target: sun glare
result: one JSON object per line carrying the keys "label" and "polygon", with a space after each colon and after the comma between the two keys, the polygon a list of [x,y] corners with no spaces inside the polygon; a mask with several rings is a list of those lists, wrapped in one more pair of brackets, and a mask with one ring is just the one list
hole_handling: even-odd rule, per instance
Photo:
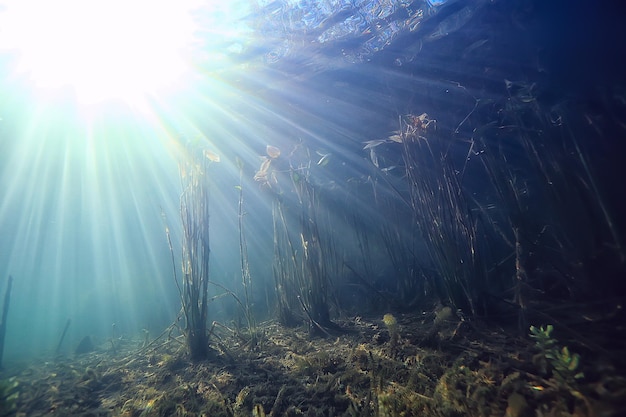
{"label": "sun glare", "polygon": [[73,89],[78,100],[83,103],[94,103],[112,99],[121,99],[132,103],[147,95],[174,88],[189,68],[188,59],[195,27],[191,12],[199,1],[135,0],[59,0],[55,1],[37,0],[10,0],[0,7],[0,50],[14,51],[19,56],[15,71],[25,76],[39,92],[69,87]]}

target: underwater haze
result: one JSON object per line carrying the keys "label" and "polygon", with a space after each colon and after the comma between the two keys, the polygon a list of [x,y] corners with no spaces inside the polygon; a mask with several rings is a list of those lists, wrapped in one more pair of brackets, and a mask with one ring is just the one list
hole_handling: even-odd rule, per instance
{"label": "underwater haze", "polygon": [[[348,337],[365,319],[387,339],[363,338],[385,350],[385,358],[412,367],[402,352],[409,345],[444,349],[479,327],[534,341],[551,334],[538,326],[549,325],[592,366],[591,352],[602,352],[618,376],[626,367],[618,352],[623,349],[626,254],[625,240],[626,62],[624,14],[617,1],[453,0],[185,1],[176,6],[147,2],[107,2],[89,7],[70,0],[51,5],[0,0],[0,363],[3,380],[16,375],[21,387],[30,379],[18,370],[56,361],[77,369],[87,355],[103,355],[97,364],[158,354],[157,347],[196,363],[211,363],[228,368],[240,365],[236,346],[262,353],[275,329],[299,329],[316,352],[325,350],[317,344]],[[334,382],[338,393],[332,409],[315,414],[310,408],[282,405],[283,388],[245,400],[254,383],[240,383],[233,394],[224,387],[218,402],[236,415],[397,415],[435,409],[384,404],[384,382],[369,406],[356,400],[359,384]],[[72,409],[69,399],[38,409],[25,387],[18,398],[0,394],[0,406],[27,415],[48,415],[57,407],[74,416],[94,407],[106,415],[174,415],[172,410],[150,413],[151,406],[106,403]],[[514,413],[508,385],[502,411],[521,417],[542,400],[523,393],[529,403]],[[566,392],[586,392],[578,376],[568,379],[554,370]],[[436,324],[422,340],[406,329],[427,319]],[[457,318],[448,338],[440,326],[442,310]],[[113,388],[95,377],[105,388],[90,387],[93,399]],[[197,414],[210,409],[178,401]],[[360,363],[353,346],[352,357],[332,363]],[[452,409],[422,415],[462,415]],[[168,361],[164,356],[149,363],[155,367]],[[337,372],[328,364],[319,375]]]}

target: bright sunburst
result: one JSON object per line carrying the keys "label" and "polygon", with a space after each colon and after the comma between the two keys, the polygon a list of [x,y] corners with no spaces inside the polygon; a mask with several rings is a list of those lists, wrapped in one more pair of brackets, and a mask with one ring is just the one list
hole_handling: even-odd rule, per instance
{"label": "bright sunburst", "polygon": [[[23,344],[46,349],[44,340],[54,340],[58,321],[72,317],[72,329],[106,333],[113,322],[130,330],[153,320],[141,312],[150,298],[165,313],[177,295],[169,264],[160,261],[167,259],[162,213],[175,236],[180,190],[176,162],[181,144],[188,140],[202,141],[217,154],[224,155],[220,141],[237,144],[218,121],[236,119],[236,114],[225,117],[227,100],[238,95],[237,87],[220,77],[239,62],[231,57],[245,41],[247,0],[0,0],[0,236],[11,236],[0,241],[0,277],[15,276],[16,288],[11,308],[22,321],[14,322],[11,351],[21,354]],[[228,165],[226,156],[219,167]]]}
{"label": "bright sunburst", "polygon": [[198,5],[196,0],[167,1],[131,0],[59,0],[55,1],[37,0],[8,0],[0,14],[0,49],[15,51],[19,56],[15,70],[28,78],[38,91],[47,91],[70,86],[74,91],[78,100],[83,103],[94,103],[113,98],[133,103],[145,96],[173,88],[188,69],[188,57],[193,39],[194,23],[190,12]]}

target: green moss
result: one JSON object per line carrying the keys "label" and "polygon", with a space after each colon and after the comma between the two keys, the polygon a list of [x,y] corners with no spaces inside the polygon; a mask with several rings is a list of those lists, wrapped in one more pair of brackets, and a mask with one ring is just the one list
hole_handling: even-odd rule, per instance
{"label": "green moss", "polygon": [[418,393],[410,390],[397,384],[391,384],[378,394],[378,411],[377,415],[381,417],[399,417],[423,415],[430,415],[429,411],[432,406],[432,399]]}

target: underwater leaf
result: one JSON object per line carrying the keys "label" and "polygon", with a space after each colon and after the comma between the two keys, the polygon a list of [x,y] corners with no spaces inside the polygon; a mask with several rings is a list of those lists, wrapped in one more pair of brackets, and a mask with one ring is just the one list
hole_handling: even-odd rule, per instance
{"label": "underwater leaf", "polygon": [[267,177],[268,170],[271,165],[271,163],[272,159],[265,157],[261,157],[263,158],[263,160],[259,169],[255,174],[254,179],[256,181],[264,181],[268,178]]}
{"label": "underwater leaf", "polygon": [[203,155],[212,162],[220,162],[220,156],[217,154],[207,149],[203,150]]}
{"label": "underwater leaf", "polygon": [[370,148],[370,158],[372,162],[376,168],[379,168],[379,164],[378,160],[377,155],[374,150],[374,148]]}
{"label": "underwater leaf", "polygon": [[370,149],[380,145],[384,143],[387,143],[387,139],[380,139],[376,140],[372,140],[363,142],[366,144],[363,149]]}
{"label": "underwater leaf", "polygon": [[568,366],[568,368],[571,372],[572,371],[576,370],[579,364],[579,355],[574,355],[571,360],[571,361]]}
{"label": "underwater leaf", "polygon": [[268,173],[259,171],[254,175],[253,179],[256,181],[263,182],[267,182],[267,174]]}
{"label": "underwater leaf", "polygon": [[568,362],[570,361],[570,355],[571,357],[569,350],[567,346],[563,346],[561,350],[561,359],[562,357],[563,361]]}
{"label": "underwater leaf", "polygon": [[264,158],[259,169],[260,172],[267,172],[271,164],[271,159],[269,159],[265,157],[262,158]]}
{"label": "underwater leaf", "polygon": [[327,165],[329,161],[329,157],[333,154],[330,153],[327,153],[326,155],[325,153],[317,163],[317,165],[321,166],[325,166]]}
{"label": "underwater leaf", "polygon": [[403,142],[403,138],[402,135],[399,134],[399,132],[394,132],[394,134],[393,134],[387,138],[390,141],[398,143],[402,143]]}
{"label": "underwater leaf", "polygon": [[267,145],[266,148],[266,152],[269,157],[273,159],[275,159],[279,157],[281,153],[280,149],[276,147],[271,145]]}
{"label": "underwater leaf", "polygon": [[242,190],[242,187],[239,185],[235,185],[234,188],[240,191]]}
{"label": "underwater leaf", "polygon": [[538,328],[534,326],[530,326],[530,337],[536,340],[537,345],[542,345],[540,346],[549,345],[553,345],[556,341],[552,338],[551,334],[553,330],[553,326],[548,324],[545,328],[542,326]]}

